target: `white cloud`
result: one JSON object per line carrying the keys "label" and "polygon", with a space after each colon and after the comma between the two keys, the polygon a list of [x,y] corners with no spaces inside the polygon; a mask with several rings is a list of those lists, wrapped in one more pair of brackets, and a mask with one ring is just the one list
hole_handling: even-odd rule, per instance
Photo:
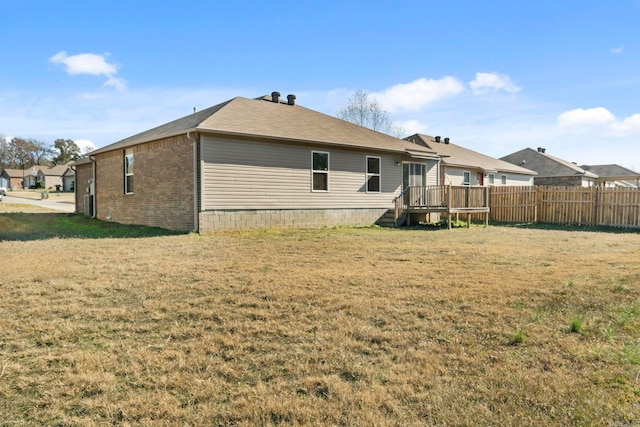
{"label": "white cloud", "polygon": [[509,76],[490,73],[485,73],[477,72],[474,80],[469,83],[474,94],[479,95],[491,93],[498,91],[504,91],[508,93],[513,93],[521,91],[521,88],[514,84]]}
{"label": "white cloud", "polygon": [[611,124],[610,129],[611,134],[615,136],[624,136],[631,135],[640,134],[640,114],[634,114],[628,117],[621,121],[617,121]]}
{"label": "white cloud", "polygon": [[108,53],[102,55],[87,53],[69,56],[66,51],[62,51],[50,58],[51,62],[64,65],[66,67],[66,71],[69,75],[88,74],[98,76],[105,76],[107,79],[103,86],[112,86],[119,90],[126,90],[126,80],[117,76],[118,68],[116,65],[108,63],[106,59]]}
{"label": "white cloud", "polygon": [[95,144],[90,140],[81,139],[79,140],[74,141],[79,148],[81,153],[84,154],[88,153],[92,151],[97,150]]}
{"label": "white cloud", "polygon": [[383,107],[390,112],[403,111],[417,111],[444,98],[457,94],[463,91],[463,86],[459,81],[452,77],[445,77],[441,79],[430,79],[422,78],[406,84],[398,84],[381,92],[370,93]]}
{"label": "white cloud", "polygon": [[625,47],[621,46],[619,47],[618,47],[610,49],[610,52],[613,54],[622,54],[624,52],[624,48]]}
{"label": "white cloud", "polygon": [[605,108],[601,107],[596,107],[598,108],[584,109],[580,108],[568,111],[561,114],[557,117],[557,122],[560,127],[583,127],[590,126],[605,125],[616,121],[615,116]]}
{"label": "white cloud", "polygon": [[418,133],[426,133],[427,126],[421,123],[416,120],[407,120],[402,122],[398,122],[398,124],[405,132],[407,136],[412,135]]}
{"label": "white cloud", "polygon": [[576,109],[563,113],[558,116],[557,121],[559,127],[579,130],[590,130],[598,126],[602,127],[602,135],[608,135],[618,137],[623,137],[640,134],[640,113],[634,114],[621,120],[617,119],[612,113],[605,108],[600,107],[589,109]]}

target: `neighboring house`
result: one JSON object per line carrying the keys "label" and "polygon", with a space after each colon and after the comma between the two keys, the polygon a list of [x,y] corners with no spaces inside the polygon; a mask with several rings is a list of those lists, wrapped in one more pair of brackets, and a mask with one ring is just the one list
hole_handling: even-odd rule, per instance
{"label": "neighboring house", "polygon": [[598,185],[606,187],[625,187],[640,188],[640,173],[639,173],[616,164],[609,164],[607,165],[582,165],[581,168],[597,175],[598,176],[597,181]]}
{"label": "neighboring house", "polygon": [[36,167],[38,168],[36,179],[37,183],[39,183],[41,188],[49,189],[62,190],[63,188],[63,177],[68,170],[70,165],[58,165],[49,167],[43,166]]}
{"label": "neighboring house", "polygon": [[0,189],[8,190],[11,189],[13,181],[12,180],[12,174],[14,170],[10,169],[6,169],[2,168],[0,174]]}
{"label": "neighboring house", "polygon": [[432,150],[296,105],[294,94],[281,101],[278,92],[268,96],[252,99],[238,97],[120,141],[89,153],[89,161],[76,163],[76,211],[88,213],[98,218],[115,222],[203,232],[214,230],[258,227],[360,225],[372,224],[394,206],[394,198],[401,193],[404,182],[414,185],[438,185],[438,157]]}
{"label": "neighboring house", "polygon": [[68,164],[65,171],[62,176],[62,190],[68,192],[73,192],[75,189],[75,172]]}
{"label": "neighboring house", "polygon": [[534,185],[565,186],[578,186],[587,187],[596,185],[598,175],[589,171],[585,170],[574,163],[563,160],[548,154],[544,148],[535,149],[527,148],[501,158],[501,160],[529,169],[538,173],[534,180]]}
{"label": "neighboring house", "polygon": [[441,158],[440,183],[444,185],[475,185],[482,186],[495,185],[528,186],[533,185],[535,172],[502,160],[497,159],[463,147],[450,142],[449,138],[434,137],[420,134],[415,134],[404,139],[436,152]]}
{"label": "neighboring house", "polygon": [[23,188],[27,189],[32,188],[36,188],[38,185],[38,177],[40,169],[44,166],[36,165],[24,170],[25,171],[23,184]]}
{"label": "neighboring house", "polygon": [[6,184],[7,189],[23,189],[23,182],[26,178],[29,172],[29,169],[11,169],[7,168],[2,170],[2,173],[0,173],[0,183],[2,183],[1,187]]}

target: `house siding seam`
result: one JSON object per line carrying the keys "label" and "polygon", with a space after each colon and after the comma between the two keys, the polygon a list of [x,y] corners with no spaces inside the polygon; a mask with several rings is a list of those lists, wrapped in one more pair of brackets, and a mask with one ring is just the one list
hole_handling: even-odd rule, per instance
{"label": "house siding seam", "polygon": [[125,224],[135,224],[187,231],[194,229],[194,176],[184,166],[193,163],[193,143],[187,139],[186,134],[139,145],[132,147],[134,156],[133,177],[133,194],[124,194],[124,150],[116,150],[96,155],[97,168],[96,173],[96,214],[99,219],[113,221]]}
{"label": "house siding seam", "polygon": [[369,226],[373,224],[388,210],[382,207],[381,209],[295,209],[291,210],[271,209],[249,210],[214,210],[201,212],[199,216],[200,226],[200,232],[204,233],[215,231],[260,228],[294,228],[298,227],[307,228],[315,228],[335,226]]}

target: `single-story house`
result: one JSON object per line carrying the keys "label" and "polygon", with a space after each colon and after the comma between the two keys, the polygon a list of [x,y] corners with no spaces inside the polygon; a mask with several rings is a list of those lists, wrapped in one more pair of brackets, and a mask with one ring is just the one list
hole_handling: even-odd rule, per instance
{"label": "single-story house", "polygon": [[90,152],[86,161],[76,163],[76,211],[86,213],[103,220],[160,227],[168,229],[205,232],[214,230],[265,227],[360,225],[373,224],[394,206],[394,198],[402,192],[404,182],[413,185],[438,185],[439,156],[430,149],[329,116],[298,105],[293,94],[282,100],[278,92],[254,99],[237,97]]}
{"label": "single-story house", "polygon": [[38,168],[37,175],[36,179],[38,183],[41,183],[41,187],[46,189],[50,189],[63,190],[63,178],[65,174],[70,169],[69,165],[57,165],[49,167],[45,166],[40,166],[35,168]]}
{"label": "single-story house", "polygon": [[0,188],[3,188],[7,190],[18,189],[22,189],[23,175],[24,171],[21,169],[16,169],[4,168],[0,174]]}
{"label": "single-story house", "polygon": [[537,173],[526,168],[501,160],[497,159],[450,142],[449,138],[434,137],[421,134],[415,134],[404,139],[436,152],[441,158],[440,182],[444,185],[466,185],[489,186],[497,185],[512,186],[533,186],[534,178]]}
{"label": "single-story house", "polygon": [[605,165],[582,165],[581,168],[586,171],[592,172],[598,176],[597,181],[598,186],[611,187],[623,187],[640,188],[640,173],[616,164],[607,164]]}
{"label": "single-story house", "polygon": [[598,175],[582,168],[575,163],[566,161],[546,153],[546,149],[540,147],[536,150],[527,148],[500,158],[505,161],[534,171],[538,174],[534,179],[534,185],[565,186],[576,186],[589,187],[597,184]]}
{"label": "single-story house", "polygon": [[40,169],[44,166],[35,165],[25,170],[23,185],[23,188],[28,189],[37,187],[38,180],[38,176]]}

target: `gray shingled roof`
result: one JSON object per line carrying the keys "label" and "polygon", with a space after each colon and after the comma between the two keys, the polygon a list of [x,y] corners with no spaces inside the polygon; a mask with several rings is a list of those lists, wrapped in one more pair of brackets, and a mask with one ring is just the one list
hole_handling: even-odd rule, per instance
{"label": "gray shingled roof", "polygon": [[450,142],[446,144],[443,139],[438,143],[433,136],[420,134],[416,134],[404,139],[426,147],[434,151],[442,157],[442,162],[449,166],[475,168],[480,169],[485,172],[507,172],[528,175],[536,175],[536,172],[502,160],[496,159],[491,157]]}
{"label": "gray shingled roof", "polygon": [[583,169],[576,164],[530,148],[527,148],[501,158],[501,160],[517,165],[522,165],[529,169],[537,172],[539,177],[556,177],[582,175],[591,178],[597,179],[598,175]]}
{"label": "gray shingled roof", "polygon": [[606,178],[614,180],[627,180],[640,179],[640,173],[634,171],[621,166],[616,164],[609,164],[605,165],[582,165],[581,168],[588,171],[596,174],[600,179]]}
{"label": "gray shingled roof", "polygon": [[400,139],[389,136],[298,105],[290,105],[280,102],[271,102],[269,95],[256,99],[237,97],[201,111],[135,135],[89,153],[96,154],[182,134],[189,132],[196,132],[223,135],[237,135],[287,141],[373,149],[407,154],[416,157],[437,158],[436,154],[432,151]]}

